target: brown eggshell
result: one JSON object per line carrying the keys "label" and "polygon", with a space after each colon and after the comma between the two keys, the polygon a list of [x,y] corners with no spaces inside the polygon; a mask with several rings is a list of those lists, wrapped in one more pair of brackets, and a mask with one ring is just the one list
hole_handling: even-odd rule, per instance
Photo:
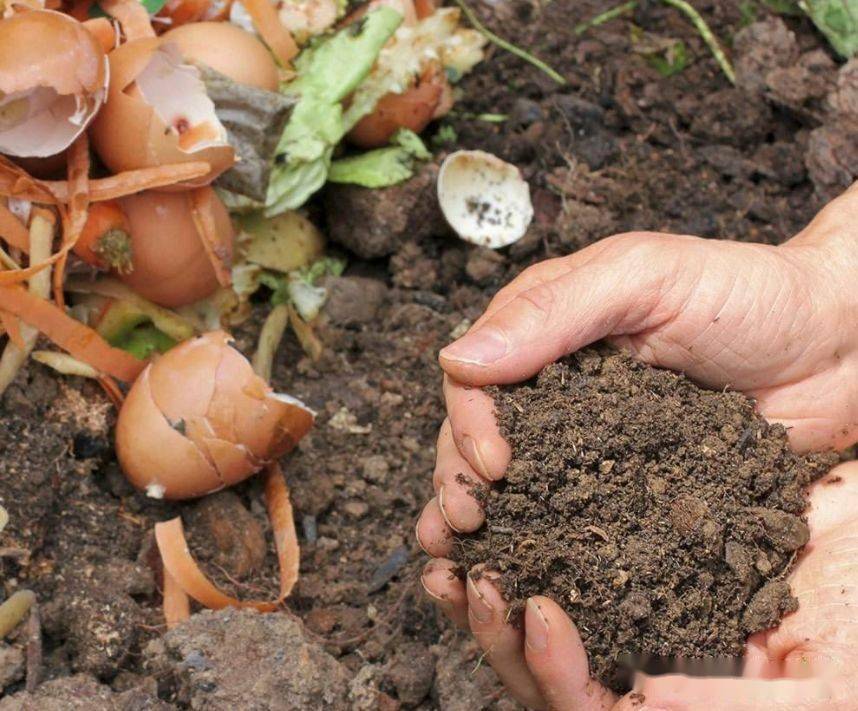
{"label": "brown eggshell", "polygon": [[197,22],[172,29],[163,35],[163,40],[177,45],[186,61],[204,64],[235,81],[270,91],[277,91],[279,86],[278,69],[270,53],[261,41],[248,32],[230,23],[222,22]]}
{"label": "brown eggshell", "polygon": [[218,366],[222,357],[223,347],[228,341],[225,333],[222,339],[210,338],[206,339],[196,338],[186,342],[181,348],[173,348],[159,360],[159,367],[151,369],[149,376],[153,400],[165,416],[172,421],[183,419],[189,422],[186,434],[196,440],[198,434],[190,431],[190,422],[200,419],[206,425],[200,436],[214,436],[215,432],[208,423],[206,416],[215,391]]}
{"label": "brown eggshell", "polygon": [[[134,269],[129,273],[118,274],[119,278],[144,297],[158,304],[171,308],[187,305],[211,295],[220,285],[193,218],[190,198],[187,193],[167,193],[148,191],[121,199],[120,204],[129,221]],[[234,234],[226,209],[216,196],[212,199],[216,227],[222,239],[218,241],[231,253]]]}
{"label": "brown eggshell", "polygon": [[313,414],[298,401],[277,399],[267,384],[254,373],[247,359],[231,346],[226,333],[213,332],[176,346],[149,366],[134,385],[121,411],[117,428],[117,449],[123,469],[134,484],[141,488],[156,486],[155,493],[174,499],[198,496],[243,480],[294,446],[313,424]]}
{"label": "brown eggshell", "polygon": [[232,486],[244,480],[261,469],[262,463],[252,457],[245,447],[224,440],[213,438],[207,438],[200,441],[200,445],[205,449],[219,474],[225,486]]}
{"label": "brown eggshell", "polygon": [[362,118],[347,136],[354,145],[367,149],[385,146],[398,129],[405,128],[419,134],[424,130],[433,119],[444,94],[444,86],[440,80],[432,79],[420,83],[401,94],[390,93],[381,98],[372,113]]}
{"label": "brown eggshell", "polygon": [[149,377],[153,366],[149,366],[139,377],[131,389],[120,411],[116,429],[116,449],[118,458],[124,472],[134,486],[153,495],[161,494],[165,499],[181,499],[201,496],[223,488],[223,483],[212,465],[203,454],[198,446],[168,422],[152,397]]}
{"label": "brown eggshell", "polygon": [[234,149],[226,144],[187,152],[180,149],[177,135],[167,129],[164,123],[133,87],[136,77],[145,69],[156,50],[161,46],[161,38],[145,38],[126,43],[110,53],[110,84],[107,101],[93,123],[90,132],[96,152],[111,171],[118,172],[193,161],[207,161],[211,167],[210,173],[200,178],[180,184],[185,187],[206,186],[235,163]]}
{"label": "brown eggshell", "polygon": [[0,91],[10,94],[40,86],[50,86],[60,95],[87,94],[95,93],[104,87],[106,74],[105,54],[97,40],[77,21],[65,14],[44,10],[34,10],[16,14],[0,22]]}

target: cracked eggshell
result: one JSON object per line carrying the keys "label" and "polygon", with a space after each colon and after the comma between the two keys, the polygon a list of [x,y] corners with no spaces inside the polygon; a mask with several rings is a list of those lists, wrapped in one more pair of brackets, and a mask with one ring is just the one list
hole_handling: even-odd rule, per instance
{"label": "cracked eggshell", "polygon": [[177,45],[185,61],[204,64],[236,82],[275,92],[279,89],[278,68],[272,56],[263,43],[254,35],[231,23],[219,22],[195,22],[172,29],[163,35],[163,40]]}
{"label": "cracked eggshell", "polygon": [[78,21],[65,14],[44,10],[28,10],[0,21],[0,153],[21,158],[44,158],[62,153],[86,128],[104,103],[109,75],[108,62],[104,50],[92,34]]}
{"label": "cracked eggshell", "polygon": [[179,345],[147,367],[133,386],[120,412],[116,430],[117,455],[124,472],[136,487],[160,498],[179,499],[197,497],[240,482],[295,446],[313,424],[314,414],[296,399],[276,395],[253,370],[249,362],[231,346],[229,336],[222,332],[212,332]]}
{"label": "cracked eggshell", "polygon": [[145,38],[126,43],[110,53],[110,83],[107,102],[92,124],[91,134],[96,151],[110,170],[116,173],[126,171],[194,161],[207,161],[211,167],[211,172],[200,178],[173,186],[177,189],[207,185],[235,163],[235,152],[228,142],[226,130],[217,118],[213,102],[209,99],[197,68],[182,62],[179,48],[161,38]]}
{"label": "cracked eggshell", "polygon": [[177,420],[171,424],[154,401],[151,390],[150,375],[153,366],[149,365],[139,376],[124,402],[116,425],[116,452],[124,474],[134,486],[158,498],[181,499],[198,497],[224,487],[216,470],[197,445],[180,431],[182,424]]}
{"label": "cracked eggshell", "polygon": [[[119,203],[128,220],[131,240],[133,269],[117,275],[121,280],[147,299],[168,308],[175,308],[193,303],[214,293],[219,287],[217,276],[205,248],[194,217],[189,193],[147,191],[121,199]],[[229,253],[226,258],[231,259],[234,231],[226,208],[217,197],[213,196],[212,205],[215,228],[220,242]]]}
{"label": "cracked eggshell", "polygon": [[493,155],[482,151],[458,151],[448,156],[441,165],[437,183],[438,201],[447,222],[462,239],[476,245],[497,249],[513,244],[524,236],[533,218],[533,210],[529,187],[517,167],[505,162]]}

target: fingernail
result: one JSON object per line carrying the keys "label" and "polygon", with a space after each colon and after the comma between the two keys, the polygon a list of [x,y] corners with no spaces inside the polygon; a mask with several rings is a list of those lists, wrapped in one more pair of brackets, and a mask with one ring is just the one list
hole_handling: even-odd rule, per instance
{"label": "fingernail", "polygon": [[542,651],[546,649],[548,644],[549,630],[548,623],[537,602],[533,598],[529,598],[526,603],[528,615],[527,622],[525,626],[525,639],[527,647],[535,651]]}
{"label": "fingernail", "polygon": [[469,597],[469,612],[477,622],[484,624],[490,622],[494,614],[494,608],[488,603],[483,594],[479,589],[470,572],[467,577],[468,579],[468,586],[472,594]]}
{"label": "fingernail", "polygon": [[447,360],[480,365],[485,365],[493,363],[502,358],[507,353],[509,345],[505,335],[499,330],[490,326],[486,326],[476,331],[468,334],[441,350],[440,357]]}
{"label": "fingernail", "polygon": [[422,542],[419,532],[419,527],[420,521],[419,518],[415,526],[415,537],[422,551],[427,555],[431,555]]}
{"label": "fingernail", "polygon": [[427,577],[439,569],[435,566],[435,561],[430,561],[424,568],[420,580],[421,584],[424,590],[430,597],[439,602],[447,602],[446,598],[433,591],[426,582]]}
{"label": "fingernail", "polygon": [[462,440],[462,447],[464,456],[468,461],[477,471],[482,476],[488,479],[492,478],[485,464],[479,447],[475,439],[469,436],[464,436]]}
{"label": "fingernail", "polygon": [[439,489],[437,496],[439,508],[446,523],[455,533],[461,533],[461,530],[454,526],[451,522],[447,514],[444,503],[445,489],[446,485],[442,485]]}

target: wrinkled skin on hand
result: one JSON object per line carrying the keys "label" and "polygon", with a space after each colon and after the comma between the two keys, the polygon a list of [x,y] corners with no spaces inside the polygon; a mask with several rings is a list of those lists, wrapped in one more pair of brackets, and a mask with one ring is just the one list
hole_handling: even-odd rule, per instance
{"label": "wrinkled skin on hand", "polygon": [[516,698],[532,708],[573,709],[853,709],[858,695],[858,462],[841,465],[811,489],[810,540],[789,580],[801,606],[776,629],[755,635],[748,640],[744,679],[706,679],[671,676],[638,678],[635,692],[620,699],[588,677],[587,657],[573,623],[554,602],[541,597],[528,600],[523,630],[504,624],[506,603],[493,585],[491,571],[464,583],[450,573],[454,531],[471,532],[485,523],[482,509],[466,491],[474,484],[501,480],[512,454],[497,430],[490,399],[479,387],[523,381],[556,359],[604,337],[647,363],[680,371],[707,387],[737,389],[755,398],[764,417],[785,424],[798,450],[843,448],[858,438],[858,184],[825,208],[803,232],[779,247],[647,233],[618,234],[567,257],[534,265],[501,291],[469,333],[440,353],[448,415],[440,431],[434,482],[436,495],[426,506],[417,525],[418,541],[433,558],[421,578],[427,592],[458,625],[471,629],[493,667]]}

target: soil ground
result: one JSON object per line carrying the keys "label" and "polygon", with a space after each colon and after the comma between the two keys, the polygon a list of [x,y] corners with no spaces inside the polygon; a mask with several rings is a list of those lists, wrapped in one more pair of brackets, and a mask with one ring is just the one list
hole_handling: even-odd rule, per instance
{"label": "soil ground", "polygon": [[500,574],[499,586],[513,603],[513,621],[519,620],[527,597],[548,594],[568,611],[582,635],[594,676],[614,689],[627,691],[632,658],[691,659],[697,657],[740,660],[747,635],[775,626],[784,614],[798,608],[785,580],[797,552],[810,536],[802,515],[806,507],[805,487],[832,468],[837,455],[821,454],[802,457],[791,453],[783,426],[770,426],[753,410],[753,403],[740,393],[702,390],[682,376],[648,367],[612,350],[588,348],[546,368],[533,382],[494,390],[500,428],[514,451],[506,479],[495,487],[473,492],[485,507],[487,523],[481,531],[461,539],[456,553],[465,571],[483,563]]}
{"label": "soil ground", "polygon": [[[439,152],[460,146],[487,149],[521,166],[533,189],[537,217],[527,237],[501,254],[469,247],[446,234],[433,209],[432,169],[408,185],[383,191],[331,189],[313,211],[332,239],[348,246],[349,270],[334,283],[319,334],[327,348],[318,363],[308,361],[291,335],[280,351],[274,374],[275,387],[303,399],[319,412],[317,427],[284,464],[293,494],[302,546],[302,577],[287,606],[303,624],[284,614],[254,625],[252,613],[205,613],[163,638],[158,581],[152,572],[152,525],[182,512],[192,547],[209,573],[239,595],[261,595],[274,584],[273,553],[257,481],[201,504],[166,505],[133,493],[117,468],[111,445],[112,409],[94,387],[29,366],[0,405],[0,500],[12,517],[1,543],[0,575],[6,593],[29,586],[39,595],[45,637],[41,687],[34,697],[22,692],[24,663],[18,638],[0,646],[1,709],[233,708],[276,709],[311,708],[515,709],[466,637],[453,631],[417,593],[422,556],[412,538],[415,519],[430,494],[436,431],[444,415],[435,352],[476,318],[498,286],[532,262],[572,251],[613,232],[636,229],[665,230],[777,244],[791,236],[850,175],[855,153],[833,150],[841,140],[824,97],[836,87],[838,68],[809,23],[791,19],[754,27],[761,37],[742,43],[740,33],[756,3],[703,0],[694,3],[742,62],[743,89],[730,86],[685,18],[655,2],[645,2],[635,14],[576,36],[574,25],[607,8],[604,2],[514,2],[471,3],[488,26],[548,59],[569,81],[563,86],[498,49],[461,86],[460,102],[434,146]],[[659,75],[631,39],[631,22],[654,36],[681,39],[689,49],[690,65],[670,78]],[[240,348],[251,353],[266,309],[262,303],[237,335]],[[223,531],[239,520],[243,536]],[[486,121],[484,114],[503,115],[502,122]]]}

